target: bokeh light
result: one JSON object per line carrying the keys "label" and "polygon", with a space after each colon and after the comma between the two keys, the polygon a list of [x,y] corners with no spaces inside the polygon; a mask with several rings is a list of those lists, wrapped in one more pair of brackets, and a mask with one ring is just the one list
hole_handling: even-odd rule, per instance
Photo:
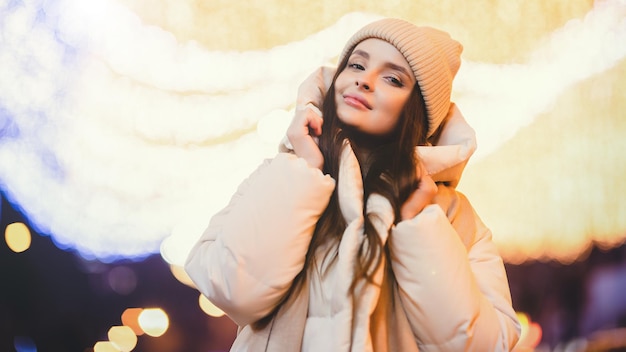
{"label": "bokeh light", "polygon": [[190,287],[196,288],[195,284],[193,282],[187,273],[182,266],[178,265],[170,265],[170,269],[174,277],[180,282]]}
{"label": "bokeh light", "polygon": [[93,352],[120,352],[112,342],[108,341],[99,341],[97,342],[96,342],[93,348]]}
{"label": "bokeh light", "polygon": [[139,317],[143,309],[141,308],[126,308],[122,314],[121,319],[123,325],[130,327],[133,331],[135,335],[140,336],[144,334],[144,330],[141,327],[139,323]]}
{"label": "bokeh light", "polygon": [[[214,12],[193,2],[163,2],[94,0],[88,5],[69,0],[32,0],[0,5],[0,30],[3,34],[0,56],[0,181],[32,220],[31,224],[54,238],[55,244],[91,259],[141,258],[159,252],[171,264],[182,265],[187,252],[202,230],[196,229],[226,204],[238,185],[264,158],[271,157],[293,111],[298,84],[319,65],[334,64],[346,40],[356,29],[386,14],[444,28],[464,44],[463,62],[455,82],[453,98],[477,133],[479,146],[460,185],[493,231],[494,239],[507,263],[549,258],[572,263],[596,242],[608,248],[624,242],[626,204],[621,202],[624,155],[602,153],[624,149],[624,123],[617,117],[624,110],[622,62],[626,56],[626,28],[622,25],[626,6],[623,0],[530,2],[485,1],[471,5],[458,1],[442,1],[425,13],[408,1],[389,7],[380,2],[346,6],[280,5],[282,11],[252,9],[220,2]],[[539,169],[541,185],[527,181],[514,166],[526,163]],[[246,25],[231,22],[231,16],[214,15],[245,11]],[[498,187],[502,178],[517,186],[484,192],[485,187]],[[320,20],[303,25],[297,15],[314,14]],[[266,21],[284,11],[295,14],[284,21]],[[601,116],[589,130],[583,123],[590,116]],[[588,184],[598,185],[596,192],[578,192]],[[506,208],[498,197],[519,200]],[[594,141],[616,144],[609,149]],[[577,91],[581,85],[590,87],[588,92]],[[206,23],[217,24],[207,32]],[[547,127],[558,125],[556,133]]]}
{"label": "bokeh light", "polygon": [[534,351],[539,344],[541,340],[542,334],[542,330],[539,324],[532,322],[528,314],[521,312],[517,312],[517,318],[519,319],[521,326],[521,333],[520,338],[517,344],[514,349],[514,352],[530,352]]}
{"label": "bokeh light", "polygon": [[164,334],[167,330],[169,326],[169,319],[166,313],[162,309],[158,308],[146,308],[139,314],[138,321],[141,328],[147,335],[154,337],[158,337]]}
{"label": "bokeh light", "polygon": [[207,297],[201,294],[199,296],[199,305],[202,310],[203,311],[208,315],[214,317],[220,317],[225,315],[225,313],[206,298]]}
{"label": "bokeh light", "polygon": [[16,336],[14,339],[14,347],[16,352],[37,352],[37,348],[35,342],[30,337],[26,336]]}
{"label": "bokeh light", "polygon": [[113,291],[119,294],[123,295],[127,295],[134,291],[136,287],[137,283],[137,277],[134,271],[130,268],[126,266],[121,265],[114,268],[109,271],[108,276],[108,281],[109,285]]}
{"label": "bokeh light", "polygon": [[272,111],[265,116],[261,117],[257,125],[257,132],[261,139],[261,140],[270,145],[274,144],[274,145],[284,137],[284,132],[288,127],[294,113],[294,110],[287,111],[282,109],[278,109]]}
{"label": "bokeh light", "polygon": [[109,341],[120,351],[125,352],[132,351],[136,347],[137,343],[137,337],[134,332],[130,327],[126,326],[114,326],[109,329],[108,334]]}
{"label": "bokeh light", "polygon": [[5,231],[5,240],[9,248],[13,251],[17,253],[24,252],[30,247],[31,243],[31,235],[30,231],[26,225],[20,222],[16,222],[8,225]]}

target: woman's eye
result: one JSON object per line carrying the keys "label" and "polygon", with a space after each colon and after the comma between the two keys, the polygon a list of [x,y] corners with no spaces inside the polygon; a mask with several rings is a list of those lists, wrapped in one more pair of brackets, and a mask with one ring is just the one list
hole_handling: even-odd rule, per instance
{"label": "woman's eye", "polygon": [[395,77],[391,76],[390,76],[386,78],[389,82],[395,86],[400,87],[404,86],[403,85],[402,81]]}
{"label": "woman's eye", "polygon": [[362,64],[354,63],[352,63],[348,65],[351,69],[352,68],[359,70],[364,70],[364,66],[360,65]]}

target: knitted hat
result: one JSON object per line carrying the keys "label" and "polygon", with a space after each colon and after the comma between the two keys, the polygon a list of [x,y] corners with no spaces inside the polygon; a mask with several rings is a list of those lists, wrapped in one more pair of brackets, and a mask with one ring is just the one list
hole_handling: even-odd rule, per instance
{"label": "knitted hat", "polygon": [[460,66],[460,55],[463,48],[461,44],[451,38],[448,33],[429,27],[419,27],[401,19],[387,18],[369,24],[362,28],[349,39],[340,57],[340,63],[345,56],[350,54],[354,47],[363,40],[371,38],[376,38],[384,40],[395,46],[407,60],[414,74],[425,101],[429,121],[428,138],[434,133],[447,115],[451,102],[452,82]]}

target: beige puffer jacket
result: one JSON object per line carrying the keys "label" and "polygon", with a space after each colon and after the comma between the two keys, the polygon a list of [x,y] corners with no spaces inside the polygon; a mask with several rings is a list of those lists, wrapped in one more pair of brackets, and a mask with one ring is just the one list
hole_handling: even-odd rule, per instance
{"label": "beige puffer jacket", "polygon": [[[363,191],[358,162],[349,145],[345,146],[341,158],[339,184],[290,152],[280,153],[273,159],[267,160],[241,184],[228,206],[212,218],[208,227],[191,251],[186,264],[186,270],[201,292],[241,327],[231,351],[510,351],[520,336],[520,326],[513,309],[505,269],[489,232],[465,197],[454,189],[469,158],[476,148],[474,132],[452,103],[446,125],[437,146],[417,147],[417,151],[434,181],[444,181],[447,186],[440,185],[436,200],[413,219],[403,221],[394,226],[391,207],[383,197],[374,195],[369,198],[366,211],[377,213],[379,233],[392,232],[382,239],[390,248],[392,277],[382,265],[375,274],[376,284],[360,284],[353,294],[349,294],[357,248],[363,239],[362,228]],[[263,330],[255,331],[249,325],[272,311],[303,266],[306,252],[317,220],[327,205],[335,186],[338,187],[340,207],[348,225],[337,249],[339,257],[324,279],[313,272],[302,290],[287,301],[272,322]]]}

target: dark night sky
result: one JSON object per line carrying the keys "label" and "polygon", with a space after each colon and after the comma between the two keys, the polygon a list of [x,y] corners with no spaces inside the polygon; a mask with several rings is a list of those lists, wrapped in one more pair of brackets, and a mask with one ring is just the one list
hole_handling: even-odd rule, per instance
{"label": "dark night sky", "polygon": [[[229,319],[208,317],[198,308],[198,292],[174,279],[168,266],[158,254],[138,262],[125,261],[108,264],[86,261],[73,253],[56,248],[49,237],[33,234],[31,247],[23,253],[13,253],[2,240],[0,246],[0,351],[15,351],[14,341],[17,336],[32,338],[39,351],[89,351],[97,341],[106,341],[109,328],[121,324],[121,315],[126,308],[139,307],[159,307],[166,311],[170,320],[170,327],[162,337],[139,336],[136,351],[227,351],[235,335],[236,327]],[[596,330],[626,326],[626,300],[623,296],[623,287],[608,287],[619,295],[604,291],[604,298],[589,294],[594,273],[611,272],[621,276],[626,266],[626,245],[606,251],[592,250],[585,260],[568,265],[534,262],[521,265],[506,265],[515,309],[528,313],[533,321],[539,322],[543,329],[543,343],[552,346],[589,334]],[[107,272],[122,266],[135,273],[137,281],[135,289],[127,294],[118,294],[107,283]],[[2,196],[0,229],[4,230],[8,224],[18,221],[28,223]],[[597,301],[608,297],[622,301],[608,302],[614,309],[610,312],[602,312]]]}

